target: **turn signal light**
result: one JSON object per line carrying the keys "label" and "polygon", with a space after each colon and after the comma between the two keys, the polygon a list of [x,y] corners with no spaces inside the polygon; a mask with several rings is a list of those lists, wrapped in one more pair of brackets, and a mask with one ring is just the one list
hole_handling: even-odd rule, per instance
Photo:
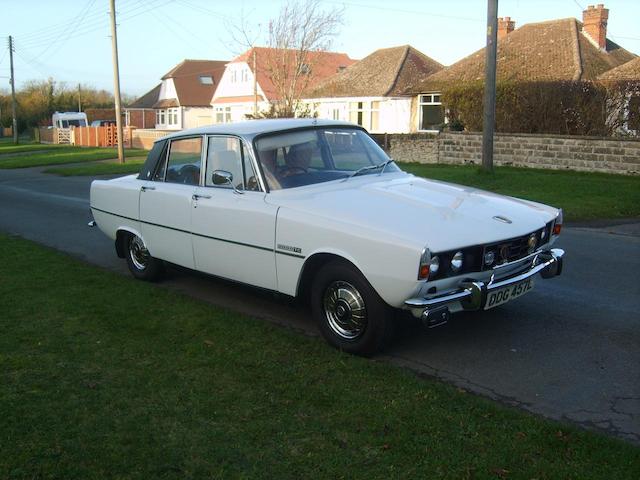
{"label": "turn signal light", "polygon": [[562,225],[563,224],[558,224],[556,223],[553,228],[553,234],[555,235],[559,235],[561,231]]}
{"label": "turn signal light", "polygon": [[419,275],[420,279],[424,279],[428,278],[430,272],[429,269],[429,264],[425,264],[420,266]]}

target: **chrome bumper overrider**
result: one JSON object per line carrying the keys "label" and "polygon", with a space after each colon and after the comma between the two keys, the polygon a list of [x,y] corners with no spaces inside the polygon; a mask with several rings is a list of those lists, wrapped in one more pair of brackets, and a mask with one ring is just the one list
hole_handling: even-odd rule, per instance
{"label": "chrome bumper overrider", "polygon": [[414,311],[419,309],[423,320],[431,326],[435,326],[444,322],[448,319],[449,311],[448,307],[458,303],[465,310],[477,310],[483,308],[489,292],[514,284],[540,273],[543,278],[551,278],[561,274],[564,253],[563,249],[550,249],[552,250],[538,252],[515,263],[531,258],[529,267],[525,271],[506,278],[495,279],[499,266],[494,272],[488,282],[478,281],[461,282],[459,289],[438,295],[414,298],[409,299],[405,301],[405,306]]}

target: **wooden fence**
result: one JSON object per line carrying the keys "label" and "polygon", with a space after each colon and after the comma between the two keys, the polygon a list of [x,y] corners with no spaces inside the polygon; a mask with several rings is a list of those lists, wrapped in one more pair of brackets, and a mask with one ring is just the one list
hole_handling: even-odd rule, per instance
{"label": "wooden fence", "polygon": [[103,147],[112,147],[117,145],[117,129],[115,125],[109,125],[111,126],[89,127],[77,127],[73,128],[72,143],[78,146]]}

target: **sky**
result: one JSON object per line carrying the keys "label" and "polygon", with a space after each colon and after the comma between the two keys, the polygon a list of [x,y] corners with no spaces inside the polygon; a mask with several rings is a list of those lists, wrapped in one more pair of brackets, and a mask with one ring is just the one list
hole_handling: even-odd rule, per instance
{"label": "sky", "polygon": [[[185,58],[195,59],[230,60],[245,49],[231,38],[230,27],[245,17],[257,39],[256,44],[264,44],[265,30],[269,20],[277,17],[283,0],[116,0],[121,87],[121,91],[130,95],[140,95],[154,87],[165,73]],[[7,37],[11,34],[15,41],[15,76],[18,89],[25,81],[51,78],[74,86],[78,83],[112,91],[113,81],[108,0],[0,0],[0,91],[8,88],[9,64]],[[354,59],[360,59],[377,49],[409,44],[446,66],[484,47],[487,0],[320,0],[324,9],[343,8],[344,24],[333,41],[332,50],[346,53]],[[583,10],[590,4],[587,0],[499,0],[498,16],[510,16],[516,23],[516,28],[527,23],[570,17],[581,19]],[[628,50],[640,55],[640,0],[609,0],[604,2],[609,11],[608,37]]]}

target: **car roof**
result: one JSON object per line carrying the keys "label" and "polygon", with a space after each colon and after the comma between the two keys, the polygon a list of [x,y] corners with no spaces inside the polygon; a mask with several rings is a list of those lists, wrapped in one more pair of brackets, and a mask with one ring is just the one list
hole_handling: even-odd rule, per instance
{"label": "car roof", "polygon": [[268,133],[299,128],[322,126],[343,126],[361,128],[359,125],[349,122],[311,118],[302,118],[300,119],[288,118],[286,119],[272,119],[250,120],[240,122],[212,125],[183,130],[167,135],[156,140],[160,141],[180,137],[193,135],[216,134],[226,134],[252,137],[259,134]]}

